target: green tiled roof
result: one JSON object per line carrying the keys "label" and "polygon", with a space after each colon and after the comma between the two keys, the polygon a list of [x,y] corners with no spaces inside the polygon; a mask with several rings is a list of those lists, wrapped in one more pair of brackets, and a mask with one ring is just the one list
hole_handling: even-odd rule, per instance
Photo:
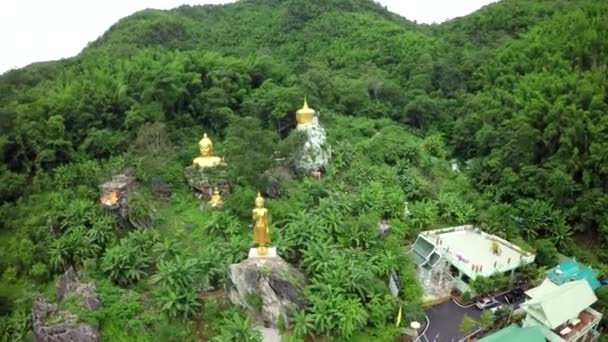
{"label": "green tiled roof", "polygon": [[539,326],[529,327],[523,328],[515,324],[513,324],[493,334],[483,338],[478,341],[481,342],[511,342],[515,341],[520,342],[544,342],[545,340],[542,330]]}
{"label": "green tiled roof", "polygon": [[569,281],[576,280],[585,280],[589,283],[590,287],[594,290],[598,288],[600,284],[597,278],[597,272],[592,269],[588,266],[579,263],[573,259],[567,259],[548,271],[547,274],[548,278],[556,284],[561,285]]}
{"label": "green tiled roof", "polygon": [[544,283],[540,286],[526,292],[531,298],[520,306],[529,314],[549,328],[554,329],[569,320],[576,317],[579,313],[587,308],[597,301],[597,298],[586,280],[575,280],[559,286],[548,286]]}

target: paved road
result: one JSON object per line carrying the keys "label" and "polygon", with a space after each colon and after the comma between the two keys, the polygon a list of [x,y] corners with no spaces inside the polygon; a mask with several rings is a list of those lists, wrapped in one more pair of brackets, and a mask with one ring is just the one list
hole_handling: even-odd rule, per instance
{"label": "paved road", "polygon": [[478,320],[482,311],[473,306],[466,308],[461,308],[450,299],[450,300],[432,307],[425,312],[429,320],[428,328],[425,333],[426,339],[430,342],[448,342],[457,341],[460,337],[459,328],[465,314],[476,320]]}
{"label": "paved road", "polygon": [[[431,342],[454,342],[461,338],[459,330],[460,325],[465,314],[478,321],[482,311],[472,305],[466,308],[462,308],[451,300],[450,300],[432,307],[425,312],[429,320],[429,326],[425,333],[426,341]],[[497,300],[506,304],[504,297],[506,293],[496,296]],[[515,308],[519,307],[523,299],[516,303]]]}

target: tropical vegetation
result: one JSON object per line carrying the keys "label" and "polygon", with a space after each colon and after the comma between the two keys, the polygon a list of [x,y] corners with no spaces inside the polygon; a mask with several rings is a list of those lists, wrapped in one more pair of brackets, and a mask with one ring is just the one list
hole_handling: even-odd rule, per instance
{"label": "tropical vegetation", "polygon": [[[280,194],[267,197],[273,243],[284,259],[301,270],[310,281],[304,292],[309,305],[290,314],[293,325],[282,327],[294,341],[310,338],[355,339],[358,334],[391,341],[399,331],[394,326],[398,308],[403,308],[402,326],[422,317],[421,292],[412,261],[405,252],[417,234],[426,229],[469,223],[537,252],[540,266],[554,266],[559,253],[574,256],[605,275],[608,270],[608,90],[608,2],[590,0],[502,0],[469,15],[434,25],[420,25],[402,18],[370,0],[242,0],[230,5],[184,6],[168,11],[144,10],[121,20],[74,58],[35,64],[0,75],[0,341],[28,339],[32,298],[52,295],[57,277],[72,266],[96,283],[103,307],[86,320],[97,322],[104,340],[130,340],[135,328],[141,341],[169,340],[260,341],[254,318],[221,298],[229,264],[244,260],[251,245],[250,214],[256,192],[266,192],[277,169],[290,167],[302,137],[293,132],[295,116],[305,94],[310,105],[318,110],[332,148],[332,160],[319,179],[303,176],[279,178]],[[224,208],[216,212],[195,197],[182,171],[198,154],[197,142],[205,131],[213,139],[216,154],[226,159],[232,192],[224,194]],[[99,185],[121,170],[132,169],[139,185],[129,197],[131,223],[99,204]],[[479,279],[474,285],[481,292],[504,287],[504,278]],[[386,283],[393,272],[398,275],[400,293],[393,297]],[[169,197],[154,190],[159,179],[172,190]],[[378,223],[387,219],[391,228],[386,237],[378,233]],[[467,317],[460,328],[464,334],[478,324]],[[604,290],[599,304],[604,312],[608,307]],[[487,314],[480,324],[485,328],[493,318]],[[534,265],[528,274],[541,274]]]}

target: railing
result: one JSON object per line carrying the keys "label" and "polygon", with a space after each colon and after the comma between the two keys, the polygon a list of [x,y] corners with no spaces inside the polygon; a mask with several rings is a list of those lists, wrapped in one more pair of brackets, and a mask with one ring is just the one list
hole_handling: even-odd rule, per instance
{"label": "railing", "polygon": [[589,314],[594,318],[592,320],[587,322],[582,326],[571,327],[575,332],[574,334],[563,336],[559,335],[559,331],[550,330],[554,336],[553,337],[559,336],[562,341],[575,341],[594,330],[593,328],[600,322],[602,315],[595,310],[589,307],[583,311]]}

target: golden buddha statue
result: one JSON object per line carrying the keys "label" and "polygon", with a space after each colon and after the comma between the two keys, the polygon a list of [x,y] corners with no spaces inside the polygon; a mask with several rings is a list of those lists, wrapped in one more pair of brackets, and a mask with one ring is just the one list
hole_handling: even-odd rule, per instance
{"label": "golden buddha statue", "polygon": [[270,243],[269,229],[268,218],[268,210],[264,206],[264,199],[258,191],[257,197],[255,200],[255,207],[252,211],[253,220],[255,221],[254,228],[254,241],[258,244],[257,251],[258,255],[266,255],[267,251],[266,245]]}
{"label": "golden buddha statue", "polygon": [[207,202],[214,208],[220,207],[223,205],[223,201],[221,197],[220,193],[217,187],[215,187],[212,195],[210,200]]}
{"label": "golden buddha statue", "polygon": [[203,138],[201,139],[199,143],[200,157],[193,159],[193,165],[202,168],[210,168],[219,165],[223,164],[222,158],[217,157],[213,155],[213,145],[212,141],[208,137],[206,133],[205,133]]}
{"label": "golden buddha statue", "polygon": [[296,112],[296,116],[297,124],[298,127],[304,126],[309,124],[312,122],[315,115],[315,110],[311,108],[308,107],[306,98],[305,96],[303,107]]}

